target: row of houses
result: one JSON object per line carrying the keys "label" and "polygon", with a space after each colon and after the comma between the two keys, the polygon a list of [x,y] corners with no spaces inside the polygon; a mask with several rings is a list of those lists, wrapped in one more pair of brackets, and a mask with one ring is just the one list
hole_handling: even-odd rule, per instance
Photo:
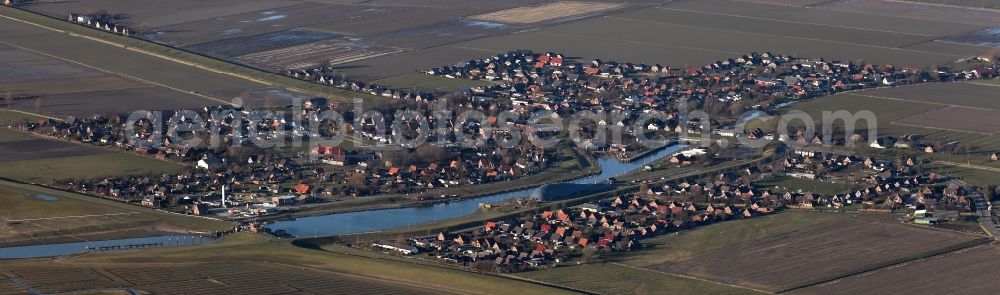
{"label": "row of houses", "polygon": [[113,17],[103,14],[99,15],[95,14],[83,14],[73,13],[68,16],[67,21],[77,24],[125,36],[130,36],[134,33],[131,29],[124,25],[116,22]]}
{"label": "row of houses", "polygon": [[486,270],[502,272],[514,272],[537,268],[544,268],[580,255],[590,248],[594,252],[625,251],[642,247],[641,240],[672,232],[726,220],[752,217],[772,213],[770,209],[754,206],[739,208],[732,206],[712,206],[700,207],[689,203],[669,202],[636,194],[626,197],[617,197],[575,207],[542,212],[531,217],[517,220],[492,221],[471,232],[457,234],[441,233],[435,237],[411,240],[410,245],[429,255],[436,256],[443,261],[468,265],[490,265]]}
{"label": "row of houses", "polygon": [[381,97],[414,102],[433,102],[436,98],[433,93],[420,91],[413,91],[409,92],[390,88],[380,84],[369,82],[359,81],[348,79],[342,75],[338,75],[331,66],[320,66],[312,68],[288,70],[285,75],[298,79],[341,89],[368,94]]}
{"label": "row of houses", "polygon": [[[993,78],[998,76],[998,65],[990,59],[973,59],[962,70],[939,67],[932,69],[901,68],[891,65],[860,64],[785,56],[768,53],[753,53],[704,66],[676,69],[668,66],[636,64],[597,60],[587,63],[572,61],[557,53],[536,53],[529,51],[511,51],[485,59],[471,60],[461,65],[445,66],[426,70],[426,74],[444,77],[489,81],[490,84],[465,90],[467,105],[478,109],[505,108],[526,111],[545,110],[557,113],[559,117],[567,117],[587,111],[599,114],[615,114],[599,123],[598,128],[623,128],[626,135],[654,131],[670,133],[700,133],[698,122],[676,116],[685,105],[699,105],[713,117],[712,121],[727,122],[735,120],[729,107],[723,107],[721,112],[710,106],[731,105],[739,107],[737,114],[752,106],[766,108],[780,103],[857,89],[930,82]],[[794,135],[780,140],[823,143],[823,137]],[[651,113],[656,113],[652,120],[642,120],[642,127],[634,124]],[[742,135],[734,131],[710,130],[721,134]],[[768,137],[768,134],[747,134],[751,137]]]}

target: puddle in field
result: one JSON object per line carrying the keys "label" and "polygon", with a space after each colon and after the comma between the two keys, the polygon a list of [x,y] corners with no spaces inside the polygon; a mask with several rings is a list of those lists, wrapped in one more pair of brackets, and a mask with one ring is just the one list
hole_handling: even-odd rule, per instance
{"label": "puddle in field", "polygon": [[42,194],[41,195],[37,195],[36,198],[37,198],[44,201],[57,201],[58,199],[59,198],[54,196]]}
{"label": "puddle in field", "polygon": [[272,15],[270,16],[264,17],[256,20],[260,22],[263,21],[273,21],[283,19],[287,17],[286,15]]}
{"label": "puddle in field", "polygon": [[946,38],[943,40],[948,41],[962,43],[975,45],[993,47],[1000,47],[1000,28],[989,28],[959,36]]}
{"label": "puddle in field", "polygon": [[483,21],[467,20],[460,21],[467,26],[482,28],[489,29],[503,29],[508,27],[507,25],[499,23]]}

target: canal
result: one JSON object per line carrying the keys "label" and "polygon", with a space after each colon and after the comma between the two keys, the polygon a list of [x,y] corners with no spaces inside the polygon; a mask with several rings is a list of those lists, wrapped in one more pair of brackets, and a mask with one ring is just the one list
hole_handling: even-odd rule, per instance
{"label": "canal", "polygon": [[[278,221],[266,227],[274,231],[282,230],[295,237],[330,236],[343,234],[372,232],[407,227],[440,220],[456,218],[476,213],[481,203],[492,203],[515,198],[527,198],[535,188],[531,188],[470,199],[424,206],[341,213],[298,218],[293,220]],[[601,173],[577,179],[570,182],[584,184],[591,184],[604,181],[609,178],[619,177],[642,167],[656,160],[672,154],[686,147],[686,145],[676,144],[661,149],[648,155],[627,163],[611,158],[597,159],[602,169]]]}

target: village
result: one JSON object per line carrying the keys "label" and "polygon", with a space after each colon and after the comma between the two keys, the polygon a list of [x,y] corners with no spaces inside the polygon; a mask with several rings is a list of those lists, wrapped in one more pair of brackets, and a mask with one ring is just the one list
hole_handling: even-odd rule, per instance
{"label": "village", "polygon": [[[919,172],[914,158],[883,161],[852,155],[796,150],[781,159],[735,171],[729,171],[704,179],[694,179],[665,183],[643,183],[636,191],[564,208],[544,210],[530,216],[490,221],[479,227],[465,231],[395,241],[375,240],[368,244],[354,242],[354,246],[395,255],[414,256],[484,272],[509,273],[549,268],[560,264],[585,262],[613,252],[626,252],[643,248],[643,239],[689,230],[714,223],[778,214],[788,210],[829,210],[891,215],[903,222],[926,226],[937,226],[953,222],[960,223],[975,219],[973,198],[979,198],[982,192],[942,175],[931,172]],[[798,188],[779,188],[756,185],[766,179],[787,176],[817,181],[857,183],[857,187],[832,194],[820,194]]]}
{"label": "village", "polygon": [[[755,53],[701,67],[677,69],[666,66],[594,61],[587,65],[569,62],[562,54],[513,51],[492,58],[428,70],[425,74],[489,81],[495,84],[459,91],[446,106],[455,114],[467,109],[482,112],[483,116],[440,117],[430,94],[413,99],[421,107],[409,114],[390,113],[380,116],[347,112],[338,120],[328,120],[327,113],[344,109],[342,105],[320,97],[306,100],[297,113],[257,112],[237,106],[219,106],[200,110],[150,111],[131,122],[122,115],[103,115],[59,121],[21,121],[10,124],[10,128],[56,138],[119,149],[192,166],[178,175],[155,175],[93,179],[62,179],[58,185],[122,201],[198,215],[205,214],[230,218],[270,215],[295,206],[388,194],[412,195],[413,200],[435,199],[435,194],[421,194],[435,189],[509,181],[533,175],[554,168],[582,151],[627,160],[657,148],[641,142],[641,138],[679,138],[689,134],[709,133],[715,136],[773,140],[806,145],[842,145],[849,141],[869,144],[873,148],[909,148],[932,152],[955,149],[944,143],[921,144],[919,134],[905,138],[881,137],[870,140],[860,132],[846,138],[803,134],[802,130],[778,136],[762,130],[738,131],[731,127],[740,113],[816,96],[856,89],[938,81],[984,79],[996,76],[999,68],[986,60],[971,60],[969,69],[955,71],[939,67],[936,72],[874,65],[832,62],[761,53]],[[513,136],[514,132],[542,137],[558,135],[530,124],[528,118],[535,111],[551,111],[559,119],[589,112],[601,114],[574,132],[561,148],[535,147],[529,139]],[[355,83],[337,79],[328,67],[289,74],[320,83]],[[281,152],[253,146],[261,142],[281,143],[308,142],[309,151]],[[703,130],[703,119],[684,116],[683,107],[707,110],[719,127]],[[325,146],[312,141],[339,136],[360,147]],[[404,143],[421,136],[436,144],[406,148]],[[621,139],[608,142],[605,133],[621,135]],[[396,146],[397,150],[363,148],[365,144],[375,147]],[[229,188],[228,202],[223,200],[222,188]],[[515,112],[501,120],[504,108]],[[685,154],[675,162],[691,162]],[[429,129],[421,130],[423,120]]]}
{"label": "village", "polygon": [[1000,149],[1000,13],[998,0],[843,0],[821,1],[755,0],[434,0],[323,1],[307,0],[102,0],[56,1],[0,0],[0,229],[0,294],[824,294],[996,294],[1000,283],[994,279],[1000,258]]}

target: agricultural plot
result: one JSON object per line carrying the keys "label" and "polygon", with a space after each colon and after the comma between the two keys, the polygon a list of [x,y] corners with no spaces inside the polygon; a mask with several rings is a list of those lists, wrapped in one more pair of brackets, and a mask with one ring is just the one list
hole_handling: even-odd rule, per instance
{"label": "agricultural plot", "polygon": [[990,82],[994,80],[987,81],[978,81],[954,83],[935,83],[916,85],[904,87],[895,87],[867,90],[859,93],[866,95],[896,100],[920,103],[926,103],[939,104],[945,106],[956,106],[986,109],[1000,109],[1000,87],[978,84]]}
{"label": "agricultural plot", "polygon": [[215,57],[224,58],[231,58],[253,53],[272,50],[342,37],[344,36],[340,34],[297,28],[280,31],[243,37],[229,38],[186,46],[187,49]]}
{"label": "agricultural plot", "polygon": [[537,23],[597,13],[622,7],[622,5],[612,3],[578,2],[561,1],[536,6],[520,7],[473,16],[470,18],[481,20],[496,22],[520,24],[526,24]]}
{"label": "agricultural plot", "polygon": [[[931,40],[917,36],[896,34],[888,38],[889,34],[827,27],[828,35],[817,34],[810,37],[796,36],[790,34],[805,34],[784,29],[768,29],[772,32],[742,28],[742,18],[726,18],[711,16],[726,28],[715,28],[698,24],[675,24],[668,21],[629,18],[625,16],[616,15],[553,27],[527,33],[474,41],[468,47],[495,48],[510,41],[506,46],[516,48],[538,45],[518,40],[517,36],[534,35],[541,37],[558,36],[588,41],[592,44],[609,44],[613,46],[636,46],[640,45],[655,46],[671,51],[676,48],[715,53],[717,59],[730,57],[735,53],[778,51],[799,56],[809,56],[852,61],[862,59],[869,62],[919,66],[927,66],[946,63],[966,56],[961,56],[896,48],[914,40]],[[622,56],[626,54],[632,54],[631,49],[605,58],[624,61],[635,61],[638,56]],[[788,23],[772,22],[762,26],[790,27]],[[660,63],[669,63],[673,65],[683,65],[684,61],[661,60]],[[668,6],[662,9],[651,9],[671,14],[677,14]],[[666,38],[651,37],[646,32],[657,32],[657,36],[670,36]],[[698,65],[716,61],[699,61],[695,64],[693,60],[685,63]],[[557,48],[574,55],[576,51],[569,48]],[[884,47],[885,41],[896,45]],[[585,56],[595,59],[586,52],[580,52]],[[669,19],[669,15],[653,17]]]}
{"label": "agricultural plot", "polygon": [[455,91],[461,88],[469,88],[489,84],[489,82],[464,79],[457,78],[453,79],[437,76],[428,75],[420,73],[413,73],[411,74],[405,74],[374,81],[377,83],[396,89],[414,89],[443,94],[447,94]]}
{"label": "agricultural plot", "polygon": [[858,220],[847,220],[838,222],[829,222],[760,240],[718,249],[697,255],[685,261],[658,265],[652,268],[665,271],[776,292],[822,282],[855,272],[894,264],[911,259],[945,252],[980,242],[975,236],[891,223],[881,223]]}
{"label": "agricultural plot", "polygon": [[343,18],[363,18],[368,15],[378,13],[369,7],[361,5],[338,5],[303,2],[301,4],[260,11],[256,11],[239,14],[223,16],[172,25],[153,28],[143,34],[144,39],[152,40],[165,44],[183,47],[195,44],[225,39],[263,34],[318,24]]}
{"label": "agricultural plot", "polygon": [[[46,58],[35,58],[44,64],[57,65],[52,69],[60,70],[68,67],[65,63],[84,69],[76,71],[101,73],[101,76],[113,75],[131,81],[137,81],[145,86],[154,87],[159,94],[157,103],[168,105],[176,101],[178,108],[189,106],[197,99],[199,105],[216,105],[224,103],[246,91],[271,88],[269,86],[244,79],[203,69],[129,50],[122,47],[93,41],[82,38],[68,38],[62,33],[4,18],[0,20],[0,43],[4,43]],[[87,115],[104,112],[106,106],[92,103],[89,108],[83,111]],[[100,89],[119,90],[112,87],[100,87]],[[4,59],[0,64],[6,65],[8,60]],[[63,65],[53,61],[60,61]]]}
{"label": "agricultural plot", "polygon": [[827,195],[842,194],[850,191],[852,187],[850,184],[844,183],[797,178],[784,176],[766,179],[753,184],[763,189],[769,189],[776,187],[786,188],[793,191],[810,192]]}
{"label": "agricultural plot", "polygon": [[959,6],[974,7],[980,7],[995,8],[1000,6],[1000,1],[996,0],[909,0],[915,2],[923,2],[931,4],[939,4]]}
{"label": "agricultural plot", "polygon": [[4,205],[0,210],[0,243],[22,245],[31,244],[35,241],[72,242],[93,238],[122,238],[147,235],[163,234],[156,229],[174,230],[178,231],[189,230],[201,231],[227,229],[229,223],[176,215],[170,215],[131,205],[55,190],[26,185],[3,182],[0,185],[0,200]]}
{"label": "agricultural plot", "polygon": [[666,64],[677,67],[698,66],[754,51],[779,53],[853,61],[863,60],[869,62],[923,67],[948,63],[958,59],[990,52],[989,48],[934,41],[941,36],[955,35],[983,29],[985,26],[887,16],[873,19],[869,14],[726,0],[706,0],[702,1],[684,1],[643,9],[632,10],[530,30],[419,50],[411,51],[344,64],[343,72],[360,79],[383,78],[426,68],[466,61],[469,57],[480,57],[516,49],[559,52],[584,61],[596,58],[626,62],[653,64]]}
{"label": "agricultural plot", "polygon": [[989,28],[963,35],[950,37],[943,40],[954,42],[969,44],[980,46],[995,47],[1000,47],[1000,28]]}
{"label": "agricultural plot", "polygon": [[56,17],[63,18],[72,13],[94,13],[105,11],[120,17],[123,22],[131,27],[142,29],[146,29],[224,16],[278,8],[295,5],[302,2],[297,0],[214,0],[209,2],[197,0],[184,0],[167,2],[152,0],[105,0],[98,4],[90,1],[34,1],[23,8]]}
{"label": "agricultural plot", "polygon": [[840,11],[858,12],[879,15],[901,17],[924,20],[934,20],[975,25],[1000,26],[1000,11],[993,10],[975,9],[953,6],[927,5],[916,4],[912,2],[877,0],[863,0],[859,1],[832,1],[816,6],[819,8]]}
{"label": "agricultural plot", "polygon": [[588,264],[568,266],[516,274],[517,276],[590,292],[602,294],[760,294],[755,291],[687,278],[679,277],[663,273],[613,264],[602,263],[600,264]]}
{"label": "agricultural plot", "polygon": [[78,178],[172,172],[179,171],[183,166],[179,164],[122,152],[114,152],[106,149],[80,144],[40,138],[5,129],[0,129],[0,164],[5,168],[0,171],[0,176],[19,180],[46,183],[55,179]]}
{"label": "agricultural plot", "polygon": [[350,37],[339,41],[330,40],[253,53],[240,56],[233,59],[239,62],[258,65],[271,69],[282,70],[311,68],[328,64],[334,65],[395,53],[401,51],[400,49],[359,44],[350,40]]}
{"label": "agricultural plot", "polygon": [[[852,114],[857,114],[863,111],[867,111],[876,115],[876,122],[868,122],[864,120],[856,121],[855,130],[867,130],[877,126],[878,133],[882,136],[893,134],[891,128],[895,127],[890,123],[904,118],[944,108],[945,106],[927,103],[911,102],[859,95],[854,93],[845,93],[793,104],[784,109],[793,110],[807,113],[817,125],[824,121],[824,112],[831,112],[846,111]],[[801,127],[803,123],[799,119],[788,123],[794,127]],[[843,121],[832,122],[835,129],[844,127]],[[776,120],[770,120],[772,127],[777,124]]]}
{"label": "agricultural plot", "polygon": [[331,294],[435,294],[430,290],[409,286],[378,281],[368,278],[300,269],[283,266],[254,264],[250,265],[200,265],[196,268],[192,267],[122,267],[118,268],[46,267],[10,267],[5,271],[25,285],[35,290],[46,293],[80,292],[127,288],[155,294]]}
{"label": "agricultural plot", "polygon": [[31,51],[7,45],[0,45],[0,54],[9,54],[16,58],[0,60],[0,93],[11,96],[11,101],[5,103],[5,107],[12,109],[58,117],[72,116],[87,116],[99,113],[129,113],[136,110],[149,109],[155,110],[185,108],[196,108],[212,104],[212,101],[191,94],[156,86],[116,75]]}
{"label": "agricultural plot", "polygon": [[[70,143],[37,138],[23,138],[21,139],[0,143],[0,163],[20,161],[27,161],[58,157],[68,157],[92,155],[96,155],[110,152],[103,149]],[[0,130],[0,134],[15,131]]]}
{"label": "agricultural plot", "polygon": [[[876,270],[840,279],[836,281],[791,292],[793,294],[830,294],[888,293],[901,294],[913,293],[934,294],[994,294],[1000,287],[1000,281],[996,280],[998,270],[995,266],[1000,262],[1000,249],[994,244],[918,260],[901,266]],[[933,271],[933,279],[924,277],[929,271]]]}
{"label": "agricultural plot", "polygon": [[417,49],[428,48],[444,44],[450,44],[492,36],[506,34],[525,29],[525,26],[512,25],[493,22],[463,19],[448,21],[371,36],[365,39],[370,43],[400,48]]}
{"label": "agricultural plot", "polygon": [[199,109],[205,106],[218,105],[223,103],[184,93],[152,86],[142,87],[74,92],[67,92],[52,94],[48,94],[31,91],[38,96],[26,99],[17,99],[9,108],[59,118],[70,116],[84,117],[99,114],[129,114],[136,111],[149,110]]}
{"label": "agricultural plot", "polygon": [[921,127],[963,132],[968,132],[989,135],[997,135],[1000,131],[1000,120],[996,120],[1000,115],[1000,111],[969,108],[965,107],[951,107],[905,118],[892,123]]}
{"label": "agricultural plot", "polygon": [[613,261],[636,267],[647,268],[657,265],[665,265],[692,259],[692,258],[721,248],[734,246],[783,235],[812,226],[832,222],[839,222],[856,218],[876,223],[877,217],[857,216],[852,214],[798,211],[787,211],[778,214],[737,221],[715,223],[689,231],[683,231],[676,235],[665,235],[642,241],[644,247],[640,250],[618,256],[611,257]]}
{"label": "agricultural plot", "polygon": [[447,3],[443,5],[436,5],[427,1],[421,1],[409,6],[404,4],[400,5],[385,3],[379,6],[363,17],[351,17],[332,20],[319,24],[308,26],[309,29],[352,35],[359,37],[374,36],[386,33],[403,31],[414,28],[455,21],[464,16],[477,13],[491,8],[498,5],[503,7],[518,4],[513,1],[480,1],[474,5],[468,5],[467,2],[458,4],[454,3]]}
{"label": "agricultural plot", "polygon": [[54,157],[48,156],[42,159],[26,160],[15,160],[2,162],[4,169],[0,175],[6,177],[19,180],[42,183],[48,183],[54,180],[71,178],[76,179],[149,174],[176,173],[185,166],[176,163],[159,160],[154,158],[119,152],[108,152],[90,155],[62,156],[58,155]]}
{"label": "agricultural plot", "polygon": [[[813,8],[785,6],[754,3],[736,0],[704,0],[702,1],[684,1],[666,6],[666,8],[707,13],[719,16],[731,15],[744,18],[772,20],[783,23],[787,26],[792,26],[802,24],[814,24],[838,27],[868,29],[868,30],[925,35],[929,37],[945,36],[969,32],[987,27],[981,24],[966,24],[945,20],[938,20],[931,18],[916,19],[891,15],[884,15],[877,17],[863,11],[855,12]],[[826,2],[857,2],[855,1],[822,1]],[[794,1],[800,3],[806,3],[806,1]],[[785,0],[767,0],[771,1],[787,1]]]}

